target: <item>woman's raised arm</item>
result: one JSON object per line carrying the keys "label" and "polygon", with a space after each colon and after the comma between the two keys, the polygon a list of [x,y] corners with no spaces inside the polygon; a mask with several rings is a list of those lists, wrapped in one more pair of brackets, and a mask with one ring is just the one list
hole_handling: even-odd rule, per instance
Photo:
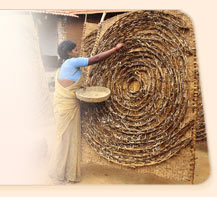
{"label": "woman's raised arm", "polygon": [[118,50],[124,46],[124,44],[122,43],[120,43],[116,45],[117,46],[107,51],[100,53],[89,58],[88,63],[88,65],[91,65],[99,62],[106,59],[107,58],[118,51]]}

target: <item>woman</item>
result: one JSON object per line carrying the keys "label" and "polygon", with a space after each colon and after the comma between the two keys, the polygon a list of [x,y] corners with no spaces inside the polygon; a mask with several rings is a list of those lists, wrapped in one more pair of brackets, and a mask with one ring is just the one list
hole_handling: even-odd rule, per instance
{"label": "woman", "polygon": [[78,53],[75,42],[69,41],[63,41],[58,47],[58,53],[60,57],[60,62],[61,66],[58,70],[56,76],[55,86],[54,101],[54,113],[56,121],[57,127],[57,139],[56,144],[55,151],[51,159],[49,176],[53,179],[59,183],[66,181],[75,182],[79,182],[81,177],[80,168],[80,150],[81,136],[80,113],[80,104],[78,99],[76,99],[75,92],[77,90],[81,87],[83,79],[80,67],[83,67],[97,63],[107,58],[118,51],[123,45],[122,43],[117,44],[117,46],[109,50],[88,58],[77,57]]}

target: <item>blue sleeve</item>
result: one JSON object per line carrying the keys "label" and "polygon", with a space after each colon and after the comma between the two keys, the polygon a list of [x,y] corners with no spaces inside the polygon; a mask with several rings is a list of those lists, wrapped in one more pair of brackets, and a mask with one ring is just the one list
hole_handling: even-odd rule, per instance
{"label": "blue sleeve", "polygon": [[74,67],[83,67],[88,66],[88,59],[90,58],[77,57],[79,58],[72,58],[69,60],[74,62],[73,63]]}

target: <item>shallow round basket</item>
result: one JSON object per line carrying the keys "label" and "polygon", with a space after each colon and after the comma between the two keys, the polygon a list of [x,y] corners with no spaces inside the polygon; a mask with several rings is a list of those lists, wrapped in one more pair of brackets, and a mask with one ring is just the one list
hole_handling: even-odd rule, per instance
{"label": "shallow round basket", "polygon": [[94,86],[90,87],[82,88],[76,91],[76,97],[80,100],[85,102],[96,103],[106,101],[110,96],[111,92],[109,88],[97,86]]}

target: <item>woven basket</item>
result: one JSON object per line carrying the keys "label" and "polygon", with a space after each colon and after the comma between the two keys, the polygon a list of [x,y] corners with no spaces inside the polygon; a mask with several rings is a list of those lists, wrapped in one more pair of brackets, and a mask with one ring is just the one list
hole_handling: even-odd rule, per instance
{"label": "woven basket", "polygon": [[86,102],[93,103],[97,103],[105,101],[109,98],[111,93],[110,89],[104,87],[96,86],[91,86],[93,87],[82,88],[77,91],[76,92],[76,97],[80,100]]}

